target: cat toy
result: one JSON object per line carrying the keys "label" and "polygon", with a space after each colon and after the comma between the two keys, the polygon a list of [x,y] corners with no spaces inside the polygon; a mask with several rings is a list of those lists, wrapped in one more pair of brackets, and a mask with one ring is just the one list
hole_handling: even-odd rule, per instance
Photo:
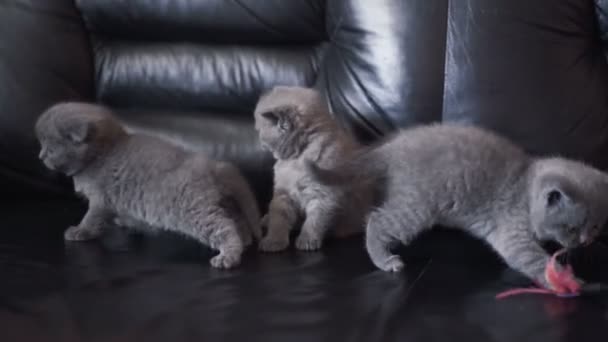
{"label": "cat toy", "polygon": [[502,299],[516,295],[525,294],[541,294],[554,295],[563,298],[570,298],[577,297],[584,294],[591,294],[603,291],[608,290],[608,286],[604,284],[596,283],[581,285],[574,275],[573,268],[569,265],[564,266],[562,271],[558,271],[556,267],[556,258],[566,250],[563,249],[553,254],[545,269],[545,277],[548,283],[551,285],[552,289],[547,289],[540,286],[534,287],[512,289],[499,293],[495,299]]}

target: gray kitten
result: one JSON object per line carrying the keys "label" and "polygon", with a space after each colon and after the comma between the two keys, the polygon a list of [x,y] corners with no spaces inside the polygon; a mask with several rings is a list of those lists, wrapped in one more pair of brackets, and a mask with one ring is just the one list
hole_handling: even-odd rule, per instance
{"label": "gray kitten", "polygon": [[80,103],[62,103],[51,107],[38,118],[35,129],[41,145],[40,158],[48,168],[59,171],[73,178],[75,189],[88,199],[88,211],[79,225],[68,229],[65,233],[65,240],[87,240],[99,237],[105,228],[117,222],[124,225],[157,230],[167,230],[181,233],[219,250],[219,254],[209,261],[213,267],[228,268],[239,264],[244,247],[252,242],[252,234],[259,238],[261,234],[259,227],[260,215],[255,198],[248,184],[235,167],[226,162],[213,161],[200,154],[188,152],[162,140],[148,136],[126,133],[110,111],[102,106]]}
{"label": "gray kitten", "polygon": [[406,129],[378,146],[363,149],[357,157],[332,169],[322,169],[313,163],[307,164],[307,169],[324,183],[341,185],[363,179],[373,179],[383,191],[383,203],[369,214],[366,231],[366,246],[373,263],[384,271],[400,271],[404,266],[401,258],[390,251],[394,243],[408,244],[419,233],[436,225],[460,228],[490,244],[504,259],[509,266],[543,285],[548,286],[544,276],[545,267],[550,257],[541,247],[540,241],[553,240],[568,248],[589,244],[598,236],[608,214],[608,176],[593,168],[578,162],[560,158],[533,158],[508,140],[483,129],[450,124],[440,125],[435,124]]}
{"label": "gray kitten", "polygon": [[259,246],[261,250],[270,252],[283,250],[289,246],[289,232],[303,219],[301,231],[296,241],[296,248],[303,250],[314,250],[319,249],[326,234],[330,229],[335,236],[342,237],[363,231],[364,218],[369,205],[369,185],[361,184],[354,186],[333,188],[313,180],[304,167],[304,161],[309,160],[321,167],[330,168],[346,158],[361,146],[338,126],[332,118],[326,105],[321,96],[314,89],[299,87],[278,86],[260,98],[254,112],[255,124],[262,146],[273,153],[276,160],[274,167],[274,194],[263,223],[268,229]]}

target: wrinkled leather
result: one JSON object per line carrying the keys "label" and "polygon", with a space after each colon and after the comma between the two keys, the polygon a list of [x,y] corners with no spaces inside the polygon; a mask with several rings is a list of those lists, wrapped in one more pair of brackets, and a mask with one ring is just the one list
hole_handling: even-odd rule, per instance
{"label": "wrinkled leather", "polygon": [[4,192],[16,195],[34,191],[40,195],[51,194],[55,196],[65,192],[66,181],[47,173],[37,159],[38,146],[33,133],[34,122],[39,113],[54,102],[65,100],[94,100],[94,94],[92,54],[81,18],[72,1],[68,0],[57,0],[51,1],[1,0],[0,5],[0,193]]}
{"label": "wrinkled leather", "polygon": [[[608,72],[605,58],[607,1],[567,0],[556,4],[551,0],[528,1],[494,0],[433,1],[417,0],[351,0],[326,2],[321,0],[265,1],[246,0],[234,1],[204,0],[159,1],[77,0],[75,9],[72,1],[41,1],[9,0],[2,2],[0,81],[6,85],[0,97],[0,165],[1,183],[14,182],[13,189],[36,188],[49,195],[69,183],[45,171],[35,157],[38,148],[30,128],[36,115],[47,105],[60,100],[93,98],[114,108],[166,113],[166,123],[180,119],[183,111],[196,112],[199,125],[221,121],[223,126],[252,133],[252,109],[260,93],[276,84],[313,85],[324,94],[338,121],[363,140],[375,140],[398,128],[433,121],[456,121],[481,125],[499,131],[535,154],[563,154],[607,169]],[[219,158],[260,161],[261,151],[236,146],[245,141],[218,138],[198,145],[202,150],[234,151]],[[255,162],[247,167],[261,173],[268,172],[268,165]],[[195,134],[172,130],[172,135]],[[212,119],[204,113],[216,113]]]}
{"label": "wrinkled leather", "polygon": [[324,2],[319,0],[271,1],[242,0],[238,1],[206,0],[159,1],[79,0],[77,2],[94,42],[98,100],[119,107],[167,108],[224,111],[230,113],[237,112],[249,116],[261,92],[277,84],[310,85],[316,79],[326,39]]}
{"label": "wrinkled leather", "polygon": [[96,42],[97,97],[99,101],[121,108],[163,108],[224,111],[228,114],[237,112],[242,116],[252,117],[251,112],[262,91],[278,84],[308,85],[314,81],[319,65],[319,60],[323,50],[322,46],[305,46],[288,49],[264,47],[214,46],[183,44],[147,44],[116,42]]}
{"label": "wrinkled leather", "polygon": [[[308,253],[291,250],[278,254],[245,253],[241,267],[230,271],[213,270],[207,263],[213,252],[189,240],[166,234],[148,236],[114,233],[97,242],[67,244],[61,240],[64,227],[78,222],[83,208],[67,203],[29,203],[2,204],[0,239],[0,327],[4,341],[38,341],[42,342],[91,341],[110,342],[155,341],[261,341],[265,342],[306,341],[400,341],[472,341],[495,342],[531,341],[537,342],[558,341],[568,342],[601,340],[605,334],[608,317],[608,295],[576,299],[561,299],[540,295],[525,295],[498,301],[493,296],[507,288],[529,285],[521,276],[508,269],[489,248],[475,240],[452,232],[438,232],[422,237],[400,253],[409,263],[404,273],[396,275],[376,270],[370,262],[359,237],[331,242],[322,252]],[[608,256],[599,248],[592,254],[571,257],[596,272],[592,278],[608,280],[605,266]]]}
{"label": "wrinkled leather", "polygon": [[608,0],[595,0],[599,35],[604,47],[604,53],[606,53],[606,47],[608,44]]}
{"label": "wrinkled leather", "polygon": [[586,161],[602,168],[608,167],[607,149],[608,139],[608,69],[598,35],[594,3],[590,1],[566,0],[557,3],[550,0],[528,1],[496,0],[467,0],[450,2],[448,21],[447,50],[443,120],[470,123],[485,126],[505,134],[534,154],[559,154]]}
{"label": "wrinkled leather", "polygon": [[317,82],[317,87],[324,92],[332,109],[345,125],[362,139],[376,139],[397,128],[419,123],[437,121],[441,118],[444,72],[447,0],[428,1],[424,0],[384,0],[371,2],[367,0],[329,1],[327,5],[327,23],[331,44]]}
{"label": "wrinkled leather", "polygon": [[321,0],[239,0],[235,1],[215,0],[188,0],[166,1],[134,0],[76,0],[90,31],[96,34],[122,40],[136,41],[177,42],[187,41],[197,43],[244,44],[305,44],[316,43],[326,39],[325,20],[325,1]]}

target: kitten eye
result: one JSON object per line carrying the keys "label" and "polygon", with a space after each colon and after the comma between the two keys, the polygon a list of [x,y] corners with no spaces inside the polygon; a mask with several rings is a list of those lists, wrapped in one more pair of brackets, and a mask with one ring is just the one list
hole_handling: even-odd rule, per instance
{"label": "kitten eye", "polygon": [[281,121],[279,124],[279,128],[284,131],[290,130],[289,129],[290,127],[288,122],[286,121]]}
{"label": "kitten eye", "polygon": [[571,227],[567,227],[566,229],[569,234],[573,234],[577,233],[578,229],[578,228],[574,226],[569,226]]}
{"label": "kitten eye", "polygon": [[549,206],[553,206],[557,204],[561,199],[562,198],[562,194],[558,191],[556,190],[551,190],[547,195],[547,202]]}

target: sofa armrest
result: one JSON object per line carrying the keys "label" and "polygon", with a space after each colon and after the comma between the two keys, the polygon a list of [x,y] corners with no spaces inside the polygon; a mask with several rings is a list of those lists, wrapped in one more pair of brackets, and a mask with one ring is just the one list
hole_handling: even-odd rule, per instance
{"label": "sofa armrest", "polygon": [[607,53],[608,47],[608,0],[595,0],[596,14],[598,25],[599,35],[604,47],[604,54],[608,57],[608,51]]}
{"label": "sofa armrest", "polygon": [[0,3],[0,184],[3,193],[23,194],[26,190],[60,193],[65,192],[65,187],[46,171],[37,159],[38,145],[34,135],[33,128],[36,118],[45,108],[59,101],[72,100],[88,101],[94,99],[94,76],[92,54],[84,24],[72,0],[5,0]]}

